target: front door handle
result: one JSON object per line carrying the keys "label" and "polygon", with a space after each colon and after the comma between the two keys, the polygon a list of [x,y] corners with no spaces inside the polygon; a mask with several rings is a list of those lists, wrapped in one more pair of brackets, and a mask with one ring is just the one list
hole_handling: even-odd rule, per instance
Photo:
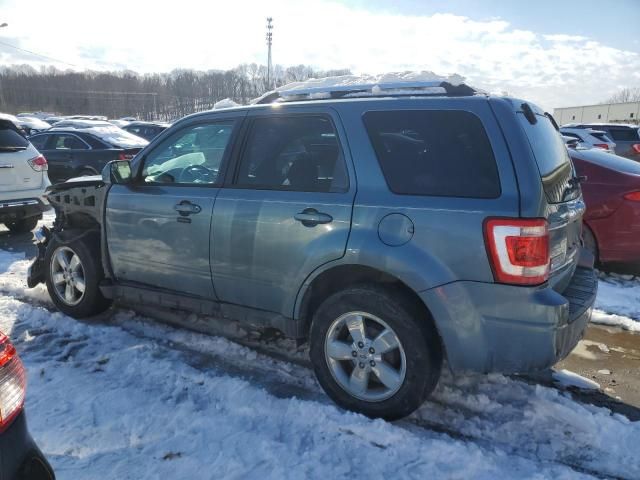
{"label": "front door handle", "polygon": [[184,200],[174,206],[174,209],[182,216],[187,216],[192,214],[196,214],[201,212],[201,207],[186,200]]}
{"label": "front door handle", "polygon": [[312,208],[308,208],[294,215],[295,220],[299,221],[305,226],[310,227],[315,226],[319,224],[324,224],[332,222],[333,218],[329,215],[325,213],[319,212]]}

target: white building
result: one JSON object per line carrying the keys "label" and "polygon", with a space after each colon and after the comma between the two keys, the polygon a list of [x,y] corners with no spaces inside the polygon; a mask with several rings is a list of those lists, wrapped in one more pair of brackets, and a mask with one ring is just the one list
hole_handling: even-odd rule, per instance
{"label": "white building", "polygon": [[638,124],[640,115],[640,102],[626,102],[622,103],[605,104],[560,108],[554,109],[554,118],[560,126],[569,123],[587,123],[602,122],[633,123]]}

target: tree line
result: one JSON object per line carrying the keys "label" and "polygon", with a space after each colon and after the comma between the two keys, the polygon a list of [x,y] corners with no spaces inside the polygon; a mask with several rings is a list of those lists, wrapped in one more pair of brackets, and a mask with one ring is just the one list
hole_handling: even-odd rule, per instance
{"label": "tree line", "polygon": [[201,71],[189,70],[177,70],[167,73],[140,74],[130,71],[108,72],[60,70],[53,67],[44,67],[39,70],[27,65],[5,67],[0,70],[0,112],[9,113],[40,111],[54,112],[59,115],[102,115],[112,118],[131,116],[145,120],[163,120],[170,121],[198,111],[211,109],[217,101],[228,98],[238,103],[245,104],[273,88],[295,81],[328,76],[350,74],[349,69],[320,71],[305,65],[286,67],[275,65],[272,75],[274,85],[268,86],[266,66],[253,63],[240,65],[233,69],[224,71],[218,70]]}

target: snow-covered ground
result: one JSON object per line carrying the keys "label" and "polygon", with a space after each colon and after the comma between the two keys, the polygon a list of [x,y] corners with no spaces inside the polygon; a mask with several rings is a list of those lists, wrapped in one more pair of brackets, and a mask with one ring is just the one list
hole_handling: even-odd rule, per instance
{"label": "snow-covered ground", "polygon": [[[284,362],[223,338],[173,328],[124,310],[113,310],[91,322],[79,322],[54,311],[43,286],[28,291],[25,285],[27,262],[23,254],[0,251],[0,329],[10,334],[30,373],[27,408],[31,432],[51,461],[60,479],[229,478],[418,478],[485,479],[508,478],[640,478],[640,424],[603,408],[577,402],[567,391],[497,375],[452,377],[445,373],[433,397],[409,419],[392,423],[371,419],[336,408],[322,392],[304,362]],[[624,300],[628,282],[621,278],[619,285],[606,279],[601,280],[612,288],[598,308],[637,323],[638,317]],[[580,379],[565,372],[558,372],[556,382],[575,385]]]}
{"label": "snow-covered ground", "polygon": [[599,289],[594,312],[592,316],[592,322],[607,325],[617,326],[630,331],[640,332],[640,278],[623,275],[610,274],[610,275],[601,274],[599,284]]}

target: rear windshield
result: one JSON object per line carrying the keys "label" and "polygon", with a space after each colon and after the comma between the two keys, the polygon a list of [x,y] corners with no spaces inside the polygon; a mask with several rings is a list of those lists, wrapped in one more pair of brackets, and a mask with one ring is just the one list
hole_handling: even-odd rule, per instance
{"label": "rear windshield", "polygon": [[372,111],[364,114],[364,122],[390,191],[400,194],[481,198],[498,198],[501,192],[498,171],[493,151],[484,128],[479,118],[470,112],[454,111],[413,110],[409,111]]}
{"label": "rear windshield", "polygon": [[618,128],[611,128],[609,131],[610,136],[612,137],[614,141],[639,141],[639,133],[637,129],[629,128],[622,129]]}
{"label": "rear windshield", "polygon": [[25,138],[13,129],[9,128],[4,128],[0,126],[0,150],[5,149],[19,148],[22,149],[28,147],[29,143]]}
{"label": "rear windshield", "polygon": [[518,119],[526,134],[542,177],[547,176],[570,162],[567,150],[559,132],[554,127],[549,118],[544,115],[535,114],[536,122],[532,124],[526,117],[524,113],[518,112]]}

